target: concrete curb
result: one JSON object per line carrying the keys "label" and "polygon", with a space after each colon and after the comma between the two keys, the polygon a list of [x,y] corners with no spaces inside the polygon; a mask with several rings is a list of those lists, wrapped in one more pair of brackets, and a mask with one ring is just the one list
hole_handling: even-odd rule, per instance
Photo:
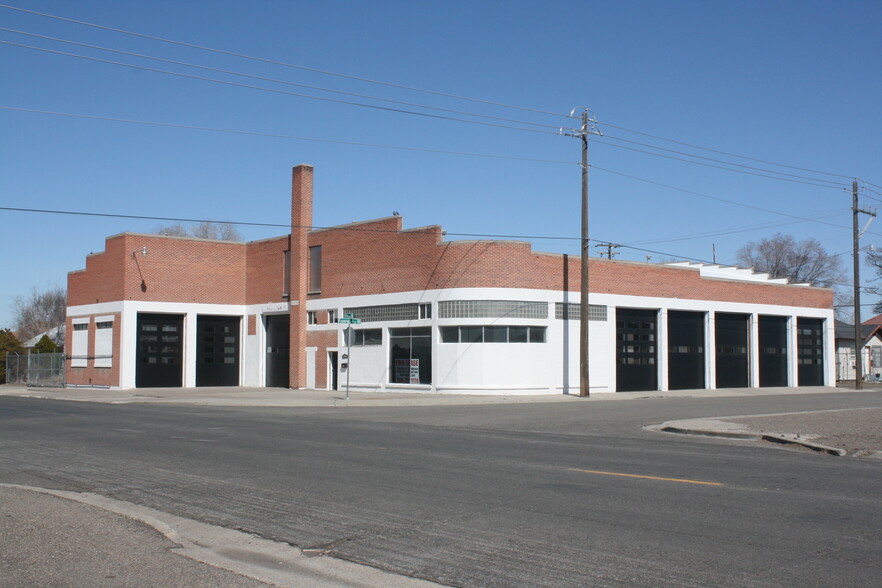
{"label": "concrete curb", "polygon": [[760,433],[749,430],[746,426],[719,420],[705,419],[697,419],[701,426],[690,427],[686,421],[669,421],[657,426],[656,430],[669,433],[714,437],[738,440],[759,441],[765,441],[785,445],[797,445],[819,453],[838,456],[846,456],[848,452],[844,449],[831,447],[799,439],[792,435]]}
{"label": "concrete curb", "polygon": [[385,571],[366,565],[334,557],[330,549],[316,551],[262,538],[253,534],[183,518],[146,507],[92,493],[57,490],[0,482],[0,486],[45,494],[99,508],[142,523],[154,529],[178,546],[170,550],[181,556],[275,586],[287,587],[314,586],[322,588],[427,588],[439,585],[429,581]]}

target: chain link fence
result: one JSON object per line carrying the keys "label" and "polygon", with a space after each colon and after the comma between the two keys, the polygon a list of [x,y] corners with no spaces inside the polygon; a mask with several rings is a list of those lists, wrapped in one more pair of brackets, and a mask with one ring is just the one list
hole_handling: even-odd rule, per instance
{"label": "chain link fence", "polygon": [[14,353],[7,353],[6,362],[6,384],[25,385],[29,387],[54,387],[61,388],[65,387],[65,355],[61,353],[30,354],[22,355]]}

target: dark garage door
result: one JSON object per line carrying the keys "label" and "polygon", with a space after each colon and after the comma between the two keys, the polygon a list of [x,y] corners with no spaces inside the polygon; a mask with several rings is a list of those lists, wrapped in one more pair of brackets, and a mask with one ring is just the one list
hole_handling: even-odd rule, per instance
{"label": "dark garage door", "polygon": [[823,386],[824,369],[823,371],[824,358],[823,337],[823,319],[807,318],[800,317],[797,321],[798,337],[798,386]]}
{"label": "dark garage door", "polygon": [[767,316],[760,316],[758,320],[759,368],[759,383],[760,387],[777,386],[787,386],[788,358],[787,353],[787,317]]}
{"label": "dark garage door", "polygon": [[239,386],[239,361],[240,317],[198,315],[197,320],[197,339],[196,386]]}
{"label": "dark garage door", "polygon": [[716,388],[749,387],[748,336],[749,315],[745,314],[725,313],[715,313],[716,373]]}
{"label": "dark garage door", "polygon": [[617,391],[642,391],[657,390],[657,310],[651,310],[616,308],[617,338],[616,362],[617,366]]}
{"label": "dark garage door", "polygon": [[183,316],[139,313],[137,321],[137,346],[136,387],[182,387],[183,331]]}
{"label": "dark garage door", "polygon": [[670,390],[687,389],[698,389],[705,388],[705,354],[704,350],[705,340],[704,327],[705,317],[704,313],[683,311],[668,311],[668,385]]}

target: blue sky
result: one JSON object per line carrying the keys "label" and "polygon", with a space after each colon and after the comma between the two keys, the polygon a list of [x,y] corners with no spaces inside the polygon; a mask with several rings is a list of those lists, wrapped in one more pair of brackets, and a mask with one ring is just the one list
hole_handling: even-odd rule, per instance
{"label": "blue sky", "polygon": [[[188,0],[0,0],[18,8],[299,66],[487,101],[467,101],[194,49],[0,7],[2,28],[294,83],[506,119],[510,122],[400,105],[190,68],[0,30],[1,41],[274,89],[502,125],[490,126],[343,104],[165,74],[0,44],[0,207],[285,224],[289,213],[290,167],[306,162],[316,166],[314,225],[326,226],[402,213],[406,228],[441,223],[452,240],[466,234],[527,236],[537,251],[578,252],[580,184],[579,141],[555,133],[577,122],[564,116],[577,107],[590,107],[604,136],[590,138],[591,237],[624,245],[618,258],[642,261],[695,258],[733,263],[739,246],[780,232],[818,239],[831,253],[851,250],[851,177],[861,179],[861,205],[872,207],[882,203],[882,3],[875,1],[718,2],[714,1],[521,2],[471,1],[339,2]],[[12,325],[12,296],[66,283],[66,272],[84,267],[86,254],[103,250],[105,237],[125,231],[152,232],[161,221],[46,214],[0,210],[4,273],[0,283],[0,327]],[[651,148],[655,146],[728,162],[696,161],[731,168],[730,163],[794,176],[785,181],[675,160],[690,157]],[[25,109],[256,133],[238,134],[51,115]],[[631,131],[804,169],[785,168],[668,142]],[[241,226],[240,231],[248,241],[286,233],[284,229]],[[258,133],[411,148],[402,150],[262,136]],[[862,244],[882,246],[882,220],[873,222]]]}

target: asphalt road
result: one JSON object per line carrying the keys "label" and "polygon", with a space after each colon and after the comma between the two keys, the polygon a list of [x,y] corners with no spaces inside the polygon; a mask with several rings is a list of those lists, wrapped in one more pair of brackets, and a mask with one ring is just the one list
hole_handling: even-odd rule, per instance
{"label": "asphalt road", "polygon": [[882,405],[881,393],[737,398],[661,398],[609,403],[318,409],[306,408],[222,408],[91,404],[0,397],[0,482],[93,492],[200,521],[248,531],[303,547],[329,546],[330,555],[456,586],[715,585],[762,586],[875,586],[882,575],[882,463],[759,446],[752,443],[674,436],[644,430],[640,427],[674,419]]}

